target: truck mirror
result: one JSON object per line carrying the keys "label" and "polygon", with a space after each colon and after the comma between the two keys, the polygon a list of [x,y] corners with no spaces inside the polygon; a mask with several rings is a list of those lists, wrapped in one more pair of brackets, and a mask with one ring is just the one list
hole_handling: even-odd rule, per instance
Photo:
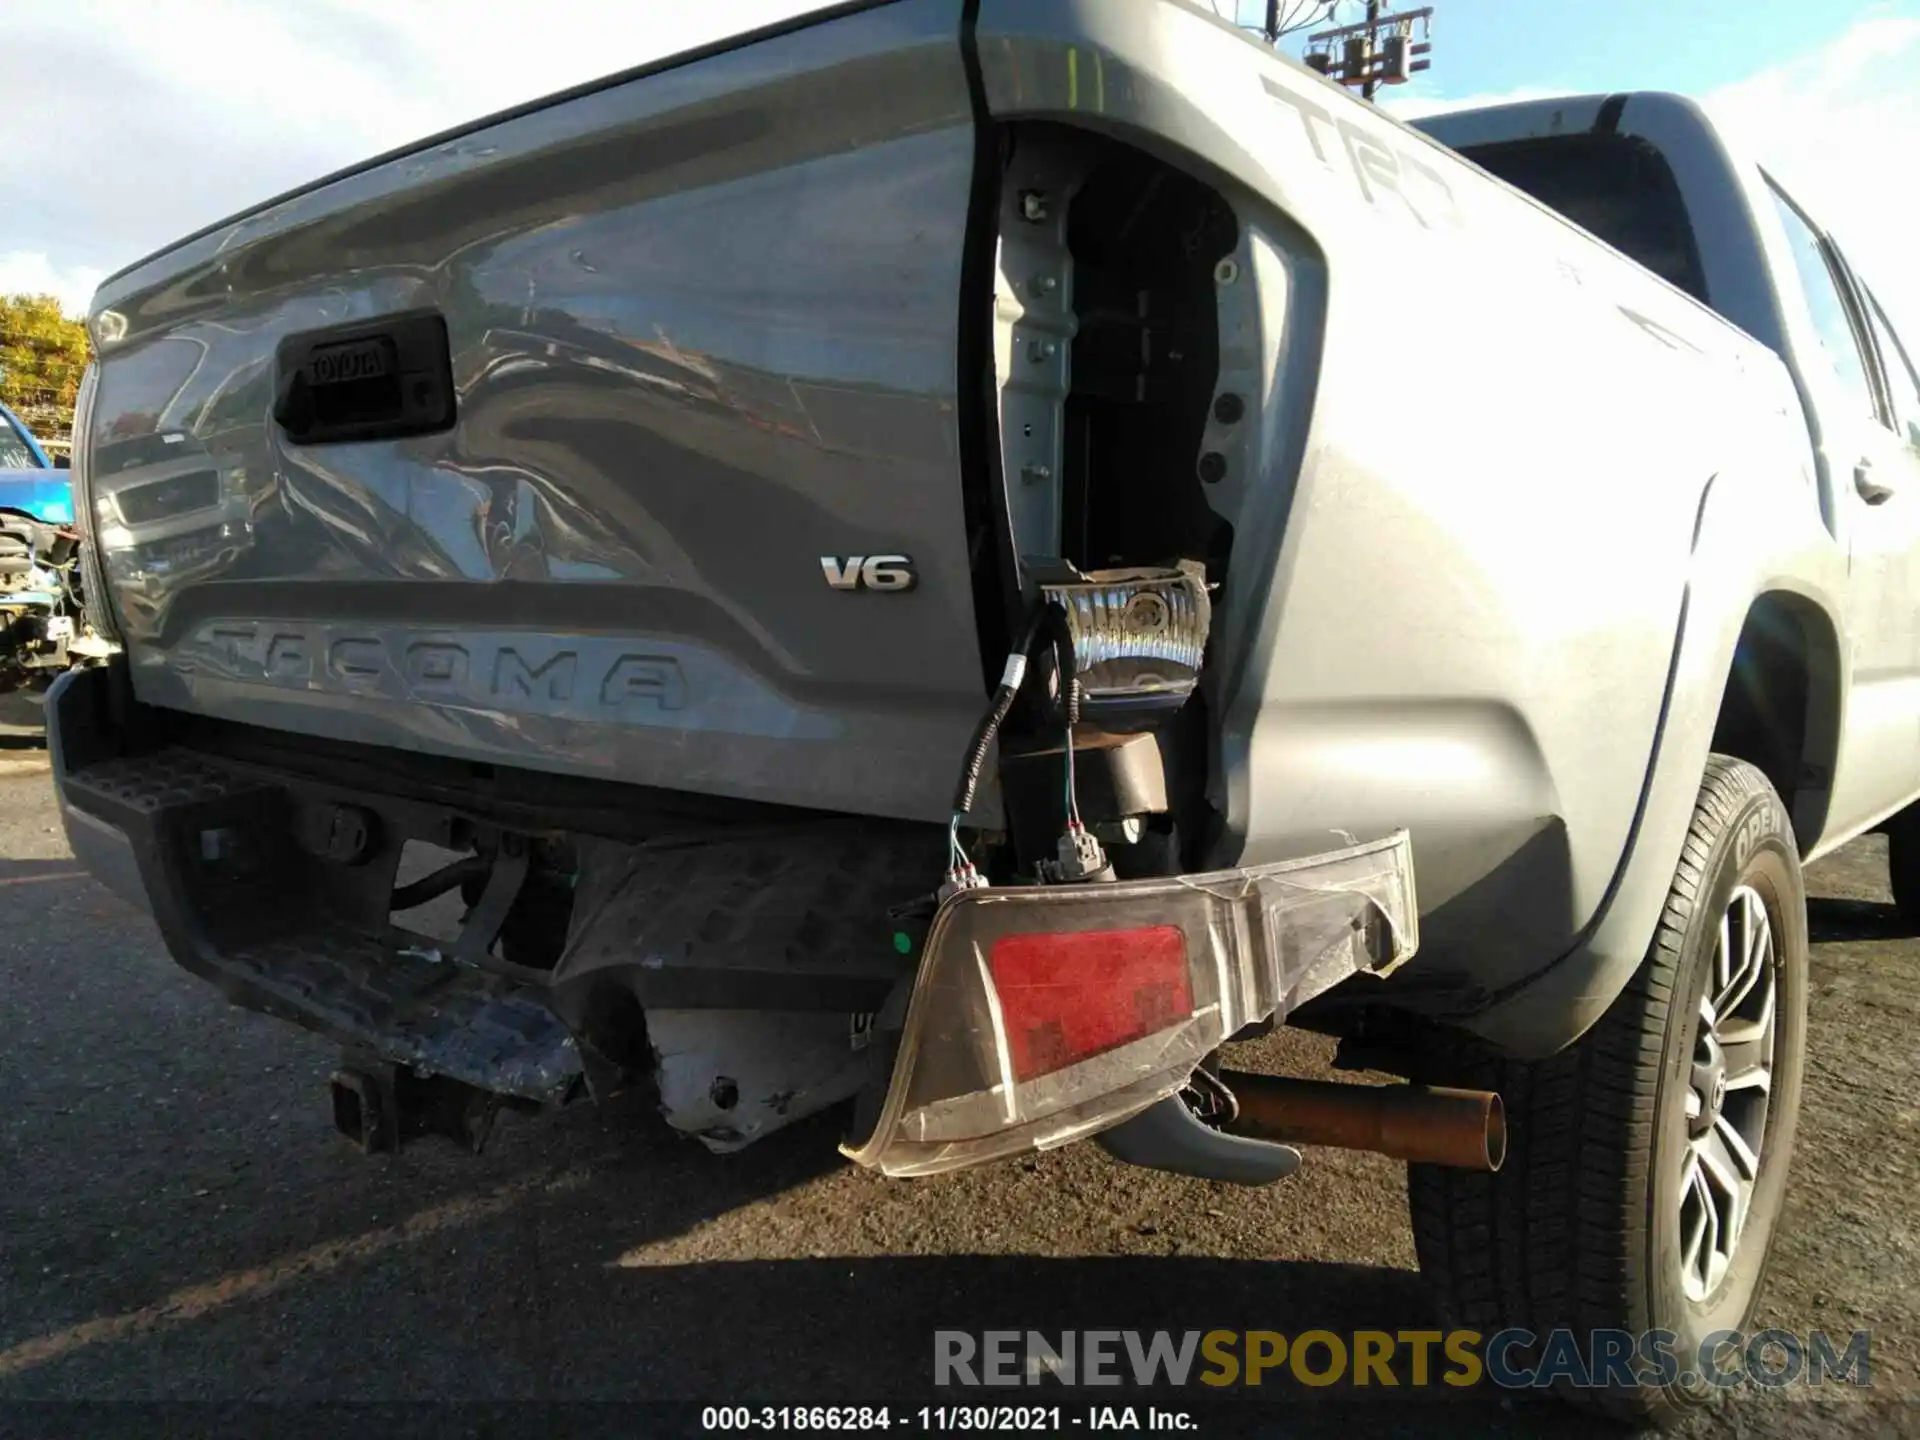
{"label": "truck mirror", "polygon": [[70,456],[64,453],[52,456],[54,468],[64,470],[70,468]]}

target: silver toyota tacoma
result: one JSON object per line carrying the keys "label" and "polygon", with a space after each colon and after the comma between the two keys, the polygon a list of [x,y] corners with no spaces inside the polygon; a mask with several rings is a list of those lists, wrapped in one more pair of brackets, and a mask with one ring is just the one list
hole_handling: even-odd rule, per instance
{"label": "silver toyota tacoma", "polygon": [[[1304,1143],[1364,1147],[1407,1159],[1418,1252],[1452,1318],[1468,1325],[1707,1333],[1745,1323],[1780,1215],[1805,1067],[1808,939],[1801,866],[1872,828],[1890,832],[1896,896],[1920,920],[1920,632],[1920,383],[1887,315],[1821,226],[1678,97],[1599,95],[1399,123],[1183,0],[903,0],[853,4],[566,93],[325,179],[177,243],[101,286],[74,458],[95,623],[125,654],[60,682],[48,710],[62,810],[75,854],[156,920],[178,962],[240,1004],[338,1040],[335,1119],[369,1150],[438,1132],[478,1146],[497,1115],[650,1087],[668,1123],[722,1151],[849,1100],[847,1154],[889,1175],[921,1175],[1092,1136],[1125,1161],[1255,1185],[1289,1174]],[[1406,1077],[1390,1087],[1285,1080],[1223,1068],[1223,1047],[1284,1021],[1341,1036],[1341,1064]],[[1615,1409],[1665,1415],[1711,1397],[1668,1369],[1597,1392]]]}

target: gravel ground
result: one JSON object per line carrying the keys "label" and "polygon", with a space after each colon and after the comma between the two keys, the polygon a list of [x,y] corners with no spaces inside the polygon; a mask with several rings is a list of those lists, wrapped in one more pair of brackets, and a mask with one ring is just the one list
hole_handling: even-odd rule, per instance
{"label": "gravel ground", "polygon": [[[635,1107],[581,1108],[546,1121],[507,1117],[483,1158],[428,1144],[370,1162],[332,1136],[324,1086],[334,1055],[322,1041],[236,1009],[171,965],[150,925],[75,870],[37,754],[0,751],[0,1094],[0,1431],[193,1430],[222,1417],[244,1432],[292,1434],[304,1417],[333,1430],[342,1412],[297,1408],[345,1402],[436,1402],[413,1409],[351,1411],[356,1428],[556,1434],[553,1417],[597,1414],[639,1434],[643,1411],[532,1411],[526,1401],[911,1402],[954,1398],[928,1390],[934,1328],[1406,1329],[1437,1323],[1415,1271],[1400,1166],[1377,1157],[1317,1151],[1298,1177],[1254,1192],[1117,1166],[1091,1145],[930,1181],[888,1183],[838,1160],[832,1119],[805,1124],[726,1160],[661,1135]],[[1750,1391],[1684,1427],[1691,1436],[1920,1434],[1920,1125],[1920,943],[1903,936],[1886,897],[1882,842],[1868,839],[1815,868],[1813,1058],[1794,1187],[1759,1319],[1790,1330],[1872,1331],[1871,1392]],[[1295,1387],[1203,1412],[1198,1433],[1484,1435],[1617,1433],[1535,1398],[1423,1391],[1418,1411]],[[1317,1038],[1282,1031],[1260,1057],[1278,1070],[1317,1074],[1329,1052]],[[142,1410],[26,1406],[27,1400],[192,1402]]]}

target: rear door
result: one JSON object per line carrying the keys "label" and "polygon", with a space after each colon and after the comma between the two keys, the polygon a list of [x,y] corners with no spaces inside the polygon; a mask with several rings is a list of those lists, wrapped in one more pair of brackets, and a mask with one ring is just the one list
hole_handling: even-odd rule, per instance
{"label": "rear door", "polygon": [[1807,213],[1775,185],[1770,189],[1790,246],[1814,341],[1801,358],[1820,417],[1825,460],[1833,479],[1849,553],[1846,634],[1852,672],[1827,833],[1856,830],[1876,821],[1920,790],[1920,559],[1920,462],[1895,410],[1889,376],[1883,371],[1868,304],[1836,246]]}
{"label": "rear door", "polygon": [[1903,476],[1920,475],[1920,368],[1915,367],[1914,351],[1894,329],[1891,320],[1872,292],[1863,285],[1862,290],[1866,314],[1885,383],[1891,433],[1888,440],[1882,442],[1894,469]]}
{"label": "rear door", "polygon": [[[1890,481],[1907,495],[1920,497],[1920,372],[1914,361],[1915,352],[1895,330],[1884,308],[1864,283],[1857,286],[1878,362],[1884,402],[1883,425],[1869,435],[1871,464],[1882,485]],[[1916,595],[1920,595],[1920,535],[1912,536],[1909,562]],[[1915,617],[1914,668],[1920,673],[1920,617]],[[1916,697],[1916,730],[1920,732],[1920,697]],[[1916,738],[1916,750],[1920,752],[1920,738]]]}

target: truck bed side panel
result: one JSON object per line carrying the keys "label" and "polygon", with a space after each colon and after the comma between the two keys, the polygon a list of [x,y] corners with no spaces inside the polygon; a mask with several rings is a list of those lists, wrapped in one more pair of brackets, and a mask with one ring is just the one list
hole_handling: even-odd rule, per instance
{"label": "truck bed side panel", "polygon": [[1807,450],[1791,388],[1776,358],[1700,305],[1448,152],[1188,4],[1109,6],[1086,0],[983,0],[980,47],[994,117],[1044,116],[1138,138],[1212,177],[1238,209],[1246,236],[1238,264],[1259,285],[1260,435],[1207,498],[1234,525],[1233,560],[1218,602],[1210,701],[1223,726],[1215,802],[1227,818],[1218,863],[1254,863],[1311,850],[1337,828],[1364,835],[1405,824],[1413,835],[1422,910],[1422,961],[1388,983],[1403,1002],[1461,1016],[1560,955],[1601,907],[1630,847],[1667,698],[1701,496],[1716,475],[1738,488],[1756,463],[1802,478]]}

